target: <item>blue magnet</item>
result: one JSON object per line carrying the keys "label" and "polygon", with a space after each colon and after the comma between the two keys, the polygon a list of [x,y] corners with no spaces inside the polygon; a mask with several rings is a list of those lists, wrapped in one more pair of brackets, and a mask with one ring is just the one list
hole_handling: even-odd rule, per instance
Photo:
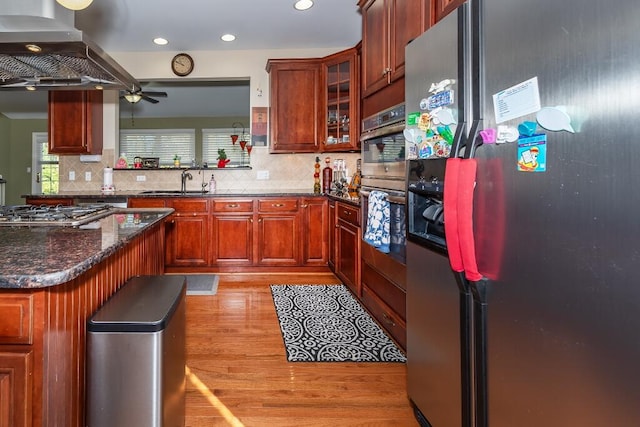
{"label": "blue magnet", "polygon": [[520,135],[527,137],[534,135],[537,127],[537,122],[525,121],[518,125],[518,131]]}

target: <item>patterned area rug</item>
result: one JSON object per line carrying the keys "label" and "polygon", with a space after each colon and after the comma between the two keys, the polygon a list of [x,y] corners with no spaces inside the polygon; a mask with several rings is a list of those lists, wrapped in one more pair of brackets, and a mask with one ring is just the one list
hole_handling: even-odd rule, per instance
{"label": "patterned area rug", "polygon": [[313,362],[317,361],[340,362],[348,361],[365,362],[406,362],[406,357],[395,344],[369,315],[344,285],[270,285],[289,361],[300,361]]}

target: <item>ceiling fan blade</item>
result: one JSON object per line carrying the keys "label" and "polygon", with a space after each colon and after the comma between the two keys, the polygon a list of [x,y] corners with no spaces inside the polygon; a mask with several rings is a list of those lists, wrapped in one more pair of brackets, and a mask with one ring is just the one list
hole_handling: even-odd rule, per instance
{"label": "ceiling fan blade", "polygon": [[144,93],[140,93],[140,96],[146,101],[150,102],[154,104],[158,103],[159,101],[148,96]]}
{"label": "ceiling fan blade", "polygon": [[146,95],[148,96],[161,97],[167,97],[167,93],[165,92],[148,91],[144,91],[144,90],[138,93]]}

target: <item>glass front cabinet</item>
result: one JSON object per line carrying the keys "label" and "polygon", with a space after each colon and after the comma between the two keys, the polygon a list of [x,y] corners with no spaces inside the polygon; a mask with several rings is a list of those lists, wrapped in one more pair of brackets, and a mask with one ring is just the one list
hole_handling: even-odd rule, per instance
{"label": "glass front cabinet", "polygon": [[358,66],[358,53],[356,48],[351,48],[323,58],[322,64],[323,68],[322,77],[323,84],[325,117],[322,137],[323,151],[354,151],[359,150],[359,124],[358,109],[359,95]]}

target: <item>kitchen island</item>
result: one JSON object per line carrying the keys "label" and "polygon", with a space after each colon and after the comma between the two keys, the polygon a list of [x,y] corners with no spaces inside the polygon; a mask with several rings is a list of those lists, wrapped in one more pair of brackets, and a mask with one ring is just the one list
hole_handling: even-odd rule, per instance
{"label": "kitchen island", "polygon": [[172,213],[173,209],[120,209],[100,220],[77,227],[27,226],[0,226],[0,247],[4,250],[0,262],[0,375],[0,425],[15,426],[59,426],[80,427],[84,425],[85,389],[85,356],[86,320],[132,276],[162,274],[164,270],[164,218]]}

